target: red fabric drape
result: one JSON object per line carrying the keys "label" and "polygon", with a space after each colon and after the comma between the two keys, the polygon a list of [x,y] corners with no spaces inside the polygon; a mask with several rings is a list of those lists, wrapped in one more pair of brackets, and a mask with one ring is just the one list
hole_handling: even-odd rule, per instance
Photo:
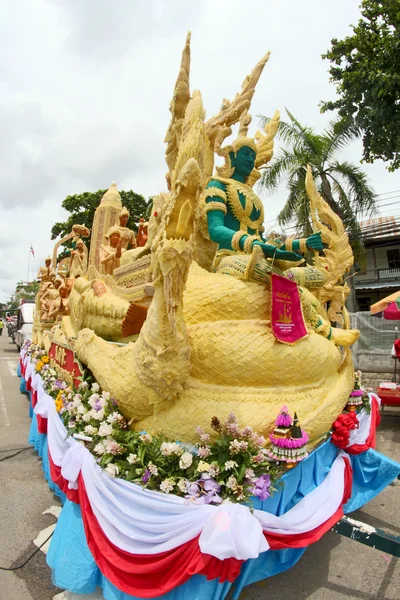
{"label": "red fabric drape", "polygon": [[61,471],[61,467],[58,466],[53,462],[50,451],[48,451],[49,466],[50,474],[52,480],[61,490],[66,495],[68,499],[77,504],[79,504],[79,494],[78,490],[70,489],[68,486],[68,481],[62,476]]}
{"label": "red fabric drape", "polygon": [[145,598],[150,598],[160,596],[185,582],[192,576],[196,574],[206,575],[208,579],[220,578],[220,582],[233,581],[239,575],[242,562],[234,558],[222,561],[212,556],[200,553],[198,537],[170,551],[151,555],[134,555],[121,550],[111,543],[102,530],[92,510],[86,491],[84,481],[80,474],[78,482],[79,496],[82,512],[82,516],[88,545],[101,572],[108,579],[119,589],[129,594]]}
{"label": "red fabric drape", "polygon": [[27,392],[31,391],[31,378],[30,378],[26,380],[26,390]]}
{"label": "red fabric drape", "polygon": [[267,532],[264,534],[270,546],[270,548],[274,550],[288,548],[303,548],[317,541],[339,521],[343,516],[343,505],[348,501],[351,496],[352,486],[352,470],[350,462],[347,458],[344,458],[345,462],[344,483],[344,492],[342,504],[332,516],[330,519],[318,527],[305,533],[291,535],[283,534],[276,534]]}
{"label": "red fabric drape", "polygon": [[37,391],[36,391],[32,389],[31,391],[31,395],[32,409],[34,409],[37,403],[38,398],[37,395]]}
{"label": "red fabric drape", "polygon": [[41,434],[47,434],[47,425],[48,421],[47,418],[45,418],[37,414],[37,418],[38,432]]}

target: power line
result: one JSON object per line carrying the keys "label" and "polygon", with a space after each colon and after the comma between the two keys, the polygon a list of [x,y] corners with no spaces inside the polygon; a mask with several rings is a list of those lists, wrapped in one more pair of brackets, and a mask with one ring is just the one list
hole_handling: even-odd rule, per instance
{"label": "power line", "polygon": [[392,194],[399,192],[400,192],[400,190],[394,190],[392,191],[386,192],[378,194],[375,195],[377,196],[381,196],[385,195]]}

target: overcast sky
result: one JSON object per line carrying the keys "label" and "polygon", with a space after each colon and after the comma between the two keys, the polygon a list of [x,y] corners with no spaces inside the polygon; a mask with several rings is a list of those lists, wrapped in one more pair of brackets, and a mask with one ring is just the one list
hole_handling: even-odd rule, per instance
{"label": "overcast sky", "polygon": [[[168,108],[187,31],[192,30],[191,87],[201,90],[208,117],[218,112],[223,97],[232,98],[239,89],[244,77],[268,49],[272,54],[258,85],[251,113],[268,115],[287,106],[300,121],[321,130],[333,116],[319,114],[318,102],[334,97],[334,87],[329,83],[328,64],[320,55],[328,49],[332,37],[341,38],[350,32],[349,24],[358,22],[360,0],[263,0],[3,0],[1,4],[0,37],[0,143],[1,147],[0,288],[0,301],[8,300],[17,280],[26,280],[30,243],[37,254],[31,261],[31,279],[52,249],[50,230],[54,222],[66,218],[60,202],[68,195],[107,187],[116,179],[119,189],[131,189],[148,197],[165,189],[164,137],[170,118]],[[382,163],[365,167],[377,192],[382,193],[400,189],[400,172],[389,174]],[[264,199],[267,220],[274,219],[284,203],[284,189]],[[358,163],[361,156],[361,146],[356,145],[346,152],[346,158]],[[258,128],[255,117],[251,128]]]}

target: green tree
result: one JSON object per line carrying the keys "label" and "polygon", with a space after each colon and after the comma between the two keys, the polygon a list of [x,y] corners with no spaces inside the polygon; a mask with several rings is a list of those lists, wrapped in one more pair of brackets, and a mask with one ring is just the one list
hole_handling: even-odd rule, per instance
{"label": "green tree", "polygon": [[[102,197],[107,190],[99,190],[96,192],[88,192],[67,196],[62,203],[62,207],[71,214],[65,222],[58,222],[53,225],[51,232],[51,239],[64,236],[70,233],[74,224],[78,224],[85,225],[90,228],[92,227],[95,211],[100,203]],[[122,205],[126,207],[130,213],[130,217],[127,226],[136,232],[138,231],[137,223],[142,216],[145,216],[149,203],[142,195],[136,193],[131,190],[125,191],[119,191],[121,197]],[[68,256],[69,252],[68,248],[72,247],[71,241],[67,241],[65,245],[67,249],[59,255],[58,260]],[[83,239],[89,249],[90,243],[90,237]]]}
{"label": "green tree", "polygon": [[329,110],[337,110],[341,121],[349,121],[360,129],[363,139],[363,158],[367,163],[379,159],[388,162],[388,169],[392,171],[400,167],[400,0],[363,0],[361,6],[362,17],[353,29],[353,35],[347,37],[342,40],[332,39],[330,50],[322,56],[331,62],[330,79],[335,85],[339,99],[322,103],[322,112]]}
{"label": "green tree", "polygon": [[34,301],[39,288],[40,283],[36,280],[31,282],[23,282],[21,281],[17,283],[15,291],[10,300],[7,304],[7,310],[17,309],[20,305],[22,301]]}
{"label": "green tree", "polygon": [[[320,134],[315,133],[312,128],[301,125],[288,110],[289,122],[281,121],[277,134],[283,145],[269,168],[265,170],[259,184],[269,191],[274,191],[285,176],[289,193],[285,204],[278,216],[278,222],[282,225],[294,224],[300,235],[308,236],[312,231],[309,203],[305,188],[306,167],[310,164],[318,191],[335,213],[340,216],[349,234],[356,260],[363,259],[363,249],[359,219],[363,215],[373,215],[376,211],[376,194],[369,184],[367,177],[360,167],[346,161],[339,161],[336,155],[341,150],[356,139],[358,135],[357,130],[334,121]],[[268,122],[270,118],[262,117],[262,125]]]}

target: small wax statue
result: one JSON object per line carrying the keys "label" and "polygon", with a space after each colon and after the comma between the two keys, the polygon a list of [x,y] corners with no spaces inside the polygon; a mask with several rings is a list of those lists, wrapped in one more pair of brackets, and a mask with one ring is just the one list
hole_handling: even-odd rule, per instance
{"label": "small wax statue", "polygon": [[40,268],[37,276],[37,280],[38,278],[42,284],[43,283],[51,281],[55,278],[55,272],[53,268],[51,268],[51,259],[49,255],[45,260],[45,266],[41,267]]}
{"label": "small wax statue", "polygon": [[122,253],[129,249],[136,248],[136,239],[134,231],[126,227],[130,214],[126,207],[124,207],[119,214],[119,224],[118,229],[120,233],[121,239],[121,251]]}
{"label": "small wax statue", "polygon": [[112,275],[115,269],[120,266],[120,260],[122,252],[121,245],[121,237],[119,228],[114,226],[109,229],[105,237],[108,243],[101,246],[100,251],[100,256],[101,270],[102,274],[107,274]]}
{"label": "small wax statue", "polygon": [[54,320],[57,322],[61,321],[62,317],[70,315],[69,302],[69,289],[65,284],[61,284],[59,288],[59,299],[54,302],[48,316],[49,320]]}
{"label": "small wax statue", "polygon": [[84,242],[80,239],[77,240],[75,249],[71,253],[71,260],[70,273],[71,277],[77,277],[81,276],[86,272],[87,268],[87,251]]}
{"label": "small wax statue", "polygon": [[138,247],[142,247],[146,244],[148,237],[148,223],[143,220],[145,219],[141,218],[139,222],[139,229],[137,237],[137,245]]}
{"label": "small wax statue", "polygon": [[47,281],[47,286],[44,292],[41,297],[40,303],[41,301],[40,321],[49,321],[49,314],[52,310],[55,302],[59,299],[59,288],[62,284],[62,280],[56,277],[52,283]]}

